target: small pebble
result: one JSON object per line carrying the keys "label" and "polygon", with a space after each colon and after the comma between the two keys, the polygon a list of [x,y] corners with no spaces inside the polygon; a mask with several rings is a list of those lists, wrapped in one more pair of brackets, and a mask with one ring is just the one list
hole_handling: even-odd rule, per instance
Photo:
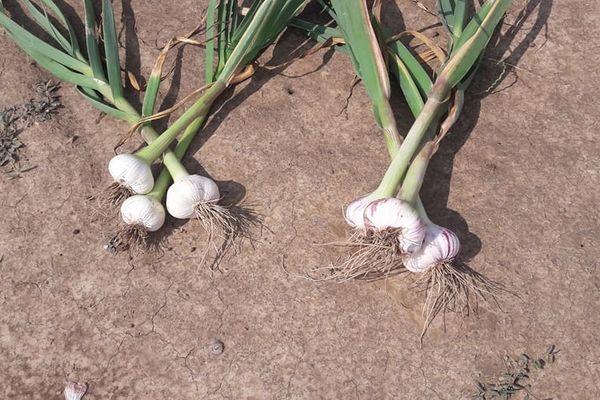
{"label": "small pebble", "polygon": [[219,340],[215,340],[209,345],[210,351],[214,354],[218,355],[223,353],[224,351],[224,346],[223,342]]}

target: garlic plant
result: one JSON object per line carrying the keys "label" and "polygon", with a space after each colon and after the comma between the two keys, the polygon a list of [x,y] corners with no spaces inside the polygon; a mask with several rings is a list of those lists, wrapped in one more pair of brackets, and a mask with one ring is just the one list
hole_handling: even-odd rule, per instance
{"label": "garlic plant", "polygon": [[[41,0],[41,5],[29,0],[22,0],[23,4],[37,24],[50,35],[54,43],[47,43],[14,22],[9,16],[0,1],[0,23],[15,43],[40,65],[58,78],[76,85],[81,94],[97,108],[140,129],[142,138],[149,145],[133,154],[119,154],[110,161],[108,168],[114,182],[109,189],[107,198],[112,205],[120,203],[132,194],[138,195],[122,205],[121,214],[125,226],[115,236],[116,242],[144,242],[150,232],[157,230],[164,222],[164,209],[160,205],[169,187],[170,175],[177,177],[168,199],[169,208],[177,218],[201,217],[205,226],[221,225],[226,231],[244,224],[235,222],[235,218],[228,209],[217,204],[220,199],[218,187],[210,179],[188,174],[180,160],[207,116],[213,102],[230,86],[250,76],[254,69],[248,67],[262,50],[276,40],[291,19],[303,9],[308,0],[274,0],[254,1],[244,17],[240,18],[236,0],[210,0],[207,19],[207,37],[206,70],[207,86],[198,100],[160,136],[152,127],[153,113],[160,82],[160,73],[166,54],[162,53],[149,78],[141,114],[124,98],[115,24],[110,0],[102,0],[103,55],[95,26],[96,17],[91,0],[84,0],[86,44],[85,56],[81,51],[70,22],[52,0]],[[160,158],[164,168],[155,184],[150,166]],[[184,132],[174,152],[169,148],[180,132]],[[200,190],[199,181],[204,182],[204,189]],[[215,50],[219,52],[215,66]],[[220,20],[215,24],[216,13]]]}
{"label": "garlic plant", "polygon": [[[471,294],[483,299],[493,288],[493,284],[467,268],[452,264],[460,249],[459,240],[453,232],[430,221],[420,200],[419,193],[429,161],[461,112],[466,88],[471,82],[483,53],[493,32],[511,3],[511,0],[487,0],[465,27],[465,0],[439,1],[440,15],[449,35],[448,58],[443,58],[434,83],[412,53],[382,26],[379,7],[369,12],[365,0],[330,0],[331,7],[325,6],[337,24],[337,28],[325,27],[295,19],[293,24],[321,43],[343,43],[338,48],[351,56],[356,73],[362,80],[374,106],[376,121],[384,132],[386,144],[392,160],[378,187],[370,194],[351,202],[345,210],[345,219],[354,230],[349,242],[354,250],[340,265],[334,266],[332,278],[336,279],[389,277],[393,274],[407,270],[414,273],[426,288],[427,294],[424,308],[425,322],[421,338],[437,313],[453,305],[463,295],[468,307]],[[404,138],[396,140],[389,127],[378,111],[389,96],[386,90],[389,86],[380,69],[382,59],[387,59],[387,69],[395,76],[416,120]],[[378,39],[374,31],[388,38]]]}

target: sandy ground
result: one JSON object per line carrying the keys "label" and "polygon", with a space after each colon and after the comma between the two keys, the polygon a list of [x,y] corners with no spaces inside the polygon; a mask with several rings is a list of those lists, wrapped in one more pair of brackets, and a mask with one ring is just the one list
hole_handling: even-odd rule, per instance
{"label": "sandy ground", "polygon": [[[281,69],[260,69],[253,79],[237,87],[231,100],[223,104],[198,139],[185,163],[194,171],[207,171],[232,195],[244,195],[264,216],[264,229],[254,231],[255,241],[222,262],[223,272],[212,273],[200,263],[206,236],[197,222],[168,222],[162,234],[168,245],[163,252],[132,257],[110,254],[102,248],[118,224],[116,219],[106,219],[84,200],[110,183],[105,169],[113,146],[128,127],[108,117],[102,118],[67,84],[60,91],[64,106],[53,120],[35,125],[23,131],[24,155],[37,168],[12,181],[0,176],[0,397],[8,399],[58,399],[67,379],[89,383],[88,399],[459,399],[475,392],[474,380],[495,380],[502,371],[502,356],[541,353],[552,343],[560,349],[556,362],[542,371],[534,371],[530,382],[537,399],[598,399],[600,374],[598,228],[600,192],[597,92],[600,80],[597,18],[600,3],[592,0],[515,2],[503,27],[504,36],[489,54],[469,94],[460,125],[444,143],[431,166],[423,196],[434,220],[455,229],[464,244],[463,256],[474,269],[506,285],[519,296],[503,298],[500,309],[484,309],[467,320],[448,315],[445,332],[439,319],[419,349],[421,296],[389,293],[384,285],[364,283],[313,283],[297,276],[305,270],[328,264],[337,254],[323,243],[343,239],[345,228],[340,211],[345,202],[372,189],[388,160],[371,114],[369,101],[359,84],[345,114],[341,112],[354,74],[346,57],[324,51]],[[160,46],[172,35],[194,28],[206,1],[116,1],[117,15],[127,21],[120,39],[129,46],[124,65],[137,76],[147,76]],[[35,65],[0,32],[0,108],[23,103],[33,96],[33,84],[50,76]],[[167,104],[201,84],[202,51],[190,48],[180,53],[172,90],[162,92]],[[388,4],[384,16],[397,29],[428,26],[436,21],[408,0],[397,0],[402,15]],[[301,34],[289,33],[275,49],[273,65],[287,60],[286,54],[302,42]],[[403,130],[411,124],[404,103],[397,98],[394,103]],[[210,348],[215,339],[223,342],[225,352],[216,355]],[[503,68],[494,61],[502,58],[509,64],[502,80],[496,80]],[[67,2],[81,13],[79,2]]]}

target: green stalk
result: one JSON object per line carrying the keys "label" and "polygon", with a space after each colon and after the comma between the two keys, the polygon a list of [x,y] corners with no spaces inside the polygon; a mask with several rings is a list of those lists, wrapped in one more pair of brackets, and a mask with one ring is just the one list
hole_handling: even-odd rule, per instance
{"label": "green stalk", "polygon": [[[224,63],[215,80],[197,101],[164,132],[149,145],[139,151],[135,154],[150,163],[156,160],[167,150],[178,134],[199,117],[205,117],[213,103],[227,88],[233,79],[240,71],[243,66],[247,64],[257,55],[260,50],[275,40],[291,19],[302,10],[306,2],[305,0],[266,0],[257,4],[256,10],[251,17],[247,16],[240,26],[241,32],[239,39],[235,33],[235,45]],[[220,53],[222,58],[225,55]]]}
{"label": "green stalk", "polygon": [[166,130],[162,134],[151,141],[152,143],[137,152],[135,155],[151,163],[160,157],[168,148],[179,133],[198,118],[206,116],[212,104],[216,99],[228,87],[224,82],[217,80],[211,85],[200,99],[195,103]]}
{"label": "green stalk", "polygon": [[[168,147],[161,153],[163,156],[163,163],[170,174],[176,179],[188,175],[188,172],[180,161],[182,157],[175,154]],[[146,143],[150,144],[157,140],[161,137],[151,125],[148,123],[143,125],[140,131],[143,139]],[[142,118],[130,103],[123,99],[115,104],[118,108],[132,116],[131,123],[134,124]],[[143,114],[151,113],[154,107],[155,97],[152,89],[154,82],[149,79],[149,93],[148,100],[144,99],[144,110]],[[195,120],[189,125],[184,134],[186,133],[192,137],[196,132],[198,128],[204,121],[204,114]],[[154,162],[158,157],[151,159],[141,156],[140,157],[150,164]],[[191,129],[193,134],[188,133]],[[180,133],[177,130],[175,134]]]}
{"label": "green stalk", "polygon": [[452,35],[456,40],[462,35],[464,27],[464,23],[466,12],[466,0],[458,0],[455,2],[454,15],[454,25],[452,29]]}
{"label": "green stalk", "polygon": [[385,100],[373,103],[376,117],[378,117],[379,124],[383,130],[385,143],[388,150],[391,154],[395,153],[402,143],[402,140],[398,130],[396,121],[391,107],[389,101]]}
{"label": "green stalk", "polygon": [[[205,120],[205,116],[201,116],[197,118],[186,128],[178,145],[174,151],[167,149],[163,155],[163,161],[164,167],[159,175],[160,185],[158,180],[154,185],[158,185],[156,193],[164,195],[164,191],[168,188],[172,175],[176,180],[189,174],[180,161],[187,147]],[[163,52],[159,57],[149,77],[142,107],[142,117],[147,117],[153,114],[161,81],[162,69],[167,52]],[[151,127],[151,123],[148,122],[141,127],[142,134],[152,142],[159,136]],[[181,151],[181,141],[187,142],[184,147],[184,151]]]}
{"label": "green stalk", "polygon": [[269,28],[264,25],[264,15],[268,16],[271,11],[272,4],[268,2],[261,5],[256,17],[252,19],[247,28],[219,73],[217,78],[200,98],[162,134],[150,144],[135,154],[150,163],[159,158],[166,151],[177,135],[197,118],[206,116],[212,104],[220,94],[222,94],[228,86],[231,80],[238,72],[248,55],[248,52],[256,45],[255,40],[262,34],[261,30]]}
{"label": "green stalk", "polygon": [[181,176],[186,176],[188,173],[180,162],[196,134],[204,122],[206,117],[200,117],[195,120],[186,128],[173,152],[169,152],[172,156],[165,154],[163,161],[165,168],[162,169],[158,177],[152,190],[147,195],[152,197],[158,201],[162,201],[172,181],[171,177],[173,176],[177,179]]}
{"label": "green stalk", "polygon": [[489,6],[489,10],[485,17],[479,24],[475,31],[460,47],[444,66],[429,94],[423,109],[413,124],[399,150],[390,164],[380,184],[371,196],[375,198],[392,197],[402,181],[411,161],[432,125],[444,110],[447,98],[454,87],[460,83],[480,57],[491,37],[493,31],[511,3],[511,0],[490,0],[485,4]]}
{"label": "green stalk", "polygon": [[334,12],[334,17],[338,25],[337,29],[341,32],[350,51],[352,63],[356,73],[362,80],[365,88],[372,102],[374,115],[378,126],[382,128],[388,150],[392,151],[402,142],[392,110],[389,103],[390,93],[390,84],[385,61],[381,49],[381,45],[379,41],[365,0],[331,0]]}
{"label": "green stalk", "polygon": [[420,189],[421,189],[428,165],[437,147],[433,141],[428,141],[423,146],[410,165],[403,182],[402,187],[399,193],[398,198],[407,202],[414,206],[418,201]]}
{"label": "green stalk", "polygon": [[419,114],[389,166],[378,188],[374,191],[372,195],[375,199],[387,197],[393,197],[404,176],[404,175],[413,156],[418,149],[427,133],[430,132],[430,128],[442,112],[444,112],[447,97],[451,89],[446,83],[441,75],[433,88],[420,114]]}

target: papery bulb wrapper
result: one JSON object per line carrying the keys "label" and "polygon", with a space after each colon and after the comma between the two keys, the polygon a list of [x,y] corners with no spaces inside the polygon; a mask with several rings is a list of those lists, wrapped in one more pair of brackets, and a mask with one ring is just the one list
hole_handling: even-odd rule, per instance
{"label": "papery bulb wrapper", "polygon": [[144,227],[149,232],[157,231],[159,229],[163,226],[165,220],[166,214],[164,207],[160,202],[149,196],[141,195],[135,195],[126,199],[121,206],[121,216],[123,221],[129,225],[139,225]]}
{"label": "papery bulb wrapper", "polygon": [[426,226],[423,222],[414,208],[408,203],[402,200],[395,198],[383,198],[372,202],[367,206],[364,212],[364,216],[365,224],[367,228],[380,231],[391,228],[400,230],[398,238],[401,250],[406,253],[414,253],[421,247],[426,233]]}
{"label": "papery bulb wrapper", "polygon": [[425,239],[421,248],[415,253],[405,257],[403,260],[405,266],[409,271],[414,272],[421,273],[426,271],[430,268],[440,264],[452,261],[460,251],[460,242],[457,236],[449,229],[433,224],[427,226]]}
{"label": "papery bulb wrapper", "polygon": [[120,154],[115,156],[110,160],[108,168],[111,175],[114,181],[122,184],[130,189],[137,194],[145,194],[151,191],[154,185],[154,178],[149,164],[142,159],[132,154]]}
{"label": "papery bulb wrapper", "polygon": [[69,382],[65,387],[64,392],[63,392],[65,400],[80,400],[85,394],[87,390],[87,385],[73,382]]}
{"label": "papery bulb wrapper", "polygon": [[364,196],[356,199],[349,203],[344,212],[344,216],[346,221],[351,227],[355,228],[364,229],[365,227],[364,213],[365,209],[371,201],[368,196]]}
{"label": "papery bulb wrapper", "polygon": [[198,175],[189,175],[175,181],[169,188],[167,192],[166,206],[168,211],[173,217],[181,219],[188,219],[196,216],[195,208],[198,203],[215,202],[221,198],[217,184],[212,179]]}

